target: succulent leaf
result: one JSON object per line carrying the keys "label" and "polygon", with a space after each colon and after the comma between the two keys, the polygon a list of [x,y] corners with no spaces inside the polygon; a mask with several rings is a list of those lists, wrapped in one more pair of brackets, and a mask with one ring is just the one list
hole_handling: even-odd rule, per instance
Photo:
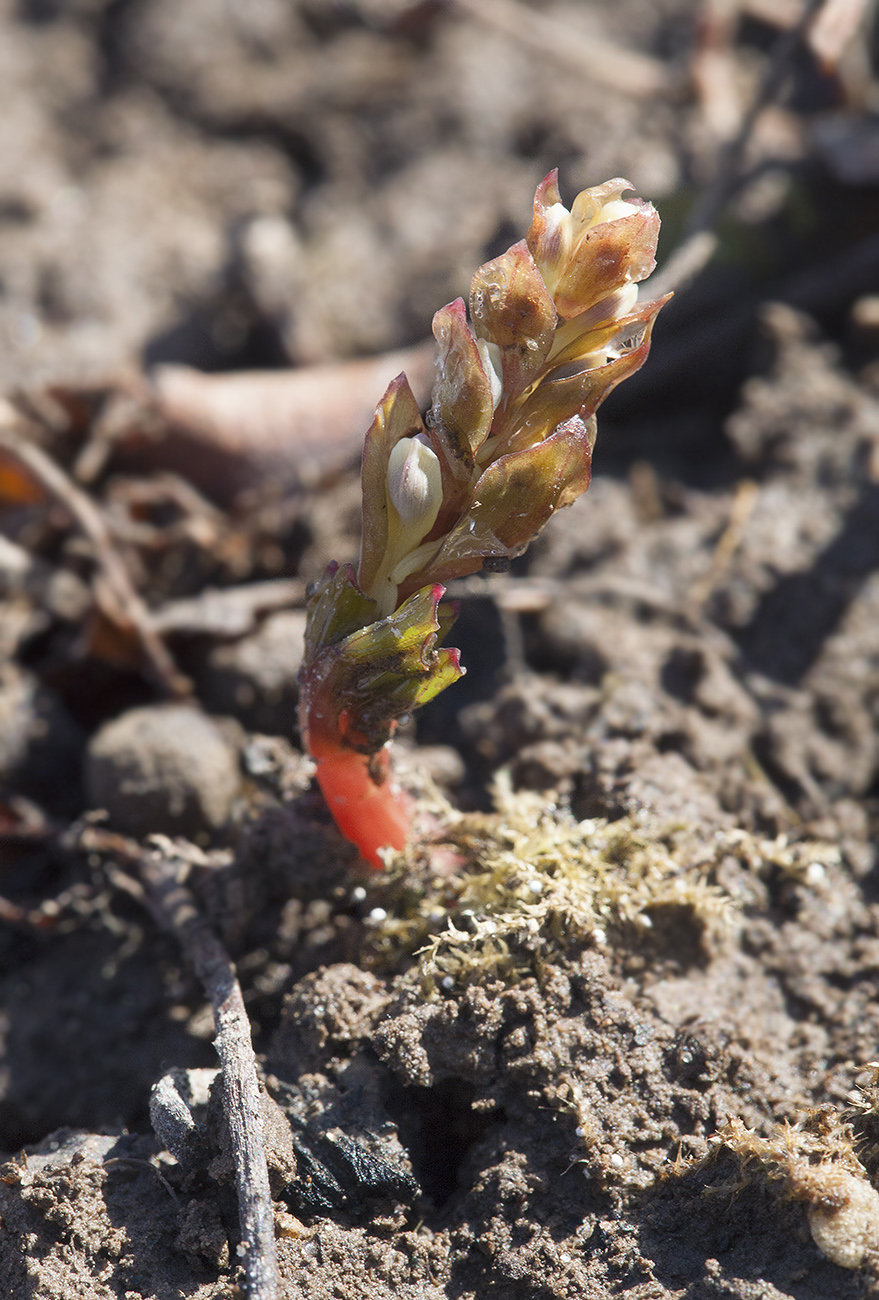
{"label": "succulent leaf", "polygon": [[351,565],[340,566],[335,562],[331,562],[324,574],[311,588],[307,607],[308,613],[305,640],[304,659],[306,663],[313,661],[324,648],[340,641],[374,618],[375,603],[367,598],[359,588]]}
{"label": "succulent leaf", "polygon": [[431,421],[448,459],[448,465],[454,477],[465,480],[472,471],[475,454],[488,434],[494,410],[491,381],[486,372],[476,339],[467,321],[464,301],[459,298],[436,313],[433,320],[433,331],[438,344],[437,377],[433,393]]}
{"label": "succulent leaf", "polygon": [[[308,654],[303,672],[303,694],[310,698],[308,713],[302,723],[309,731],[317,721],[321,730],[337,731],[344,741],[359,752],[376,753],[393,734],[397,718],[424,703],[463,674],[456,651],[436,649],[440,635],[450,627],[456,611],[450,605],[439,606],[445,588],[437,584],[426,586],[401,604],[390,616],[359,626]],[[359,591],[351,566],[328,573],[312,601],[334,600],[349,610],[375,606]],[[309,623],[315,617],[309,604]]]}
{"label": "succulent leaf", "polygon": [[388,540],[388,510],[387,477],[389,460],[394,447],[404,437],[412,438],[426,433],[419,409],[406,376],[402,373],[392,381],[377,408],[373,422],[366,436],[361,469],[363,512],[361,555],[358,573],[361,587],[365,592],[370,589],[382,563]]}
{"label": "succulent leaf", "polygon": [[557,318],[555,306],[525,241],[521,240],[502,255],[480,267],[471,281],[470,312],[478,336],[495,344],[501,350],[503,393],[508,401],[518,395],[544,363],[553,341]]}
{"label": "succulent leaf", "polygon": [[412,581],[447,580],[474,572],[486,557],[513,557],[522,553],[556,510],[571,503],[588,488],[596,428],[594,419],[583,420],[576,414],[545,440],[497,459],[481,474],[475,489],[475,499],[466,516],[449,533],[435,557]]}

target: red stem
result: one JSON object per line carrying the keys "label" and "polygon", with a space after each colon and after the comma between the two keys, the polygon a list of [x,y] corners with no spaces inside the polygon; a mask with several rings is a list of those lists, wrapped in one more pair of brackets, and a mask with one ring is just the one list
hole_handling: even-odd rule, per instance
{"label": "red stem", "polygon": [[371,757],[359,753],[335,739],[310,733],[306,738],[307,747],[317,765],[317,778],[331,812],[342,834],[357,846],[364,858],[377,870],[385,867],[379,850],[389,848],[401,851],[408,842],[412,811],[412,800],[392,778],[389,754],[386,748]]}

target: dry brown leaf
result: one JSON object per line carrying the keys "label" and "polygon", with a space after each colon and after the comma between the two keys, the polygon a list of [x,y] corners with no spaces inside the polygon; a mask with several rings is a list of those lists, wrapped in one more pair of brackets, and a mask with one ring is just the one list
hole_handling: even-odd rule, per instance
{"label": "dry brown leaf", "polygon": [[869,0],[826,0],[809,29],[808,45],[826,73],[835,70],[850,43],[854,39],[869,4]]}
{"label": "dry brown leaf", "polygon": [[267,481],[310,486],[333,476],[358,456],[378,402],[391,379],[405,369],[420,404],[427,402],[433,377],[433,340],[372,358],[286,371],[250,372],[210,375],[182,366],[162,366],[152,374],[155,405],[174,433],[170,439],[127,439],[126,450],[136,450],[139,462],[178,470],[217,499],[228,499],[243,487]]}

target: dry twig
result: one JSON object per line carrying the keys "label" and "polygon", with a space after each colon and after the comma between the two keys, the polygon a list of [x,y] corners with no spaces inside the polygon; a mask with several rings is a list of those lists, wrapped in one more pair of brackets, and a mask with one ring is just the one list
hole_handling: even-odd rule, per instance
{"label": "dry twig", "polygon": [[792,26],[779,35],[764,76],[742,118],[738,131],[721,151],[714,179],[704,190],[691,211],[683,239],[656,274],[644,286],[644,291],[655,296],[682,289],[698,275],[714,254],[718,240],[712,229],[721,211],[743,181],[743,159],[761,114],[780,94],[788,77],[791,61],[797,49],[808,38],[810,26],[825,0],[807,0]]}
{"label": "dry twig", "polygon": [[836,68],[848,47],[856,37],[859,28],[864,24],[866,14],[873,6],[872,0],[825,0],[812,25],[809,34],[809,46],[826,72]]}
{"label": "dry twig", "polygon": [[163,836],[152,836],[151,847],[139,860],[139,874],[148,905],[161,926],[174,934],[202,982],[212,1006],[216,1031],[215,1044],[222,1068],[224,1107],[235,1161],[245,1285],[250,1300],[277,1300],[280,1291],[272,1204],[266,1159],[259,1085],[249,1023],[239,983],[227,953],[196,905],[195,899],[182,880],[189,863],[183,851],[198,853],[193,846],[176,845]]}
{"label": "dry twig", "polygon": [[825,0],[807,0],[798,22],[778,37],[765,73],[755,94],[743,117],[738,131],[721,152],[717,171],[714,180],[705,190],[690,214],[687,230],[687,239],[711,227],[718,215],[742,180],[742,162],[759,117],[767,107],[777,99],[787,80],[793,55],[806,38],[815,15]]}
{"label": "dry twig", "polygon": [[0,447],[16,459],[50,495],[63,505],[91,542],[104,588],[105,598],[118,613],[119,619],[131,627],[137,637],[148,666],[159,688],[170,697],[183,697],[189,693],[189,682],[179,673],[167,648],[153,626],[148,608],[134,587],[126,568],[113,543],[109,529],[101,511],[85,492],[80,489],[54,460],[28,436],[25,423],[7,402],[0,405]]}
{"label": "dry twig", "polygon": [[49,929],[56,923],[57,915],[52,911],[46,909],[45,905],[31,909],[25,908],[15,903],[6,897],[0,896],[0,922],[13,927],[28,930],[38,930]]}
{"label": "dry twig", "polygon": [[663,63],[647,54],[625,48],[593,34],[586,36],[549,12],[536,13],[514,0],[456,0],[457,6],[473,18],[590,77],[594,82],[634,98],[649,98],[668,92],[672,85],[672,78]]}
{"label": "dry twig", "polygon": [[662,267],[644,284],[643,293],[645,297],[661,297],[670,292],[679,293],[698,277],[713,257],[719,242],[717,235],[707,230],[701,230],[693,233],[675,248]]}

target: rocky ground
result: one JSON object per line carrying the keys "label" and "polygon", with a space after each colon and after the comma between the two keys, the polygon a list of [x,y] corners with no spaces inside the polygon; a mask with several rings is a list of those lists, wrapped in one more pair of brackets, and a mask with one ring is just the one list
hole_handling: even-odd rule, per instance
{"label": "rocky ground", "polygon": [[[375,0],[171,4],[161,0],[0,5],[4,105],[0,134],[0,426],[37,449],[34,461],[0,438],[0,1291],[16,1300],[221,1298],[235,1293],[241,1241],[218,1091],[210,1009],[182,951],[145,908],[132,854],[153,833],[187,841],[192,889],[237,964],[264,1079],[283,1296],[480,1300],[850,1298],[874,1294],[879,1276],[879,892],[879,178],[872,18],[839,60],[797,43],[738,163],[727,147],[777,59],[793,4],[680,0],[471,5]],[[424,710],[398,744],[398,764],[458,857],[450,875],[417,850],[384,873],[369,872],[331,826],[294,729],[305,584],[358,546],[357,447],[385,382],[404,362],[427,399],[430,315],[526,228],[534,184],[555,165],[567,200],[584,186],[623,174],[663,215],[662,268],[719,174],[744,179],[712,218],[716,255],[661,314],[648,366],[601,410],[594,484],[505,575],[462,581],[455,633],[468,677]],[[185,1143],[172,1122],[176,1096],[197,1124]]]}

